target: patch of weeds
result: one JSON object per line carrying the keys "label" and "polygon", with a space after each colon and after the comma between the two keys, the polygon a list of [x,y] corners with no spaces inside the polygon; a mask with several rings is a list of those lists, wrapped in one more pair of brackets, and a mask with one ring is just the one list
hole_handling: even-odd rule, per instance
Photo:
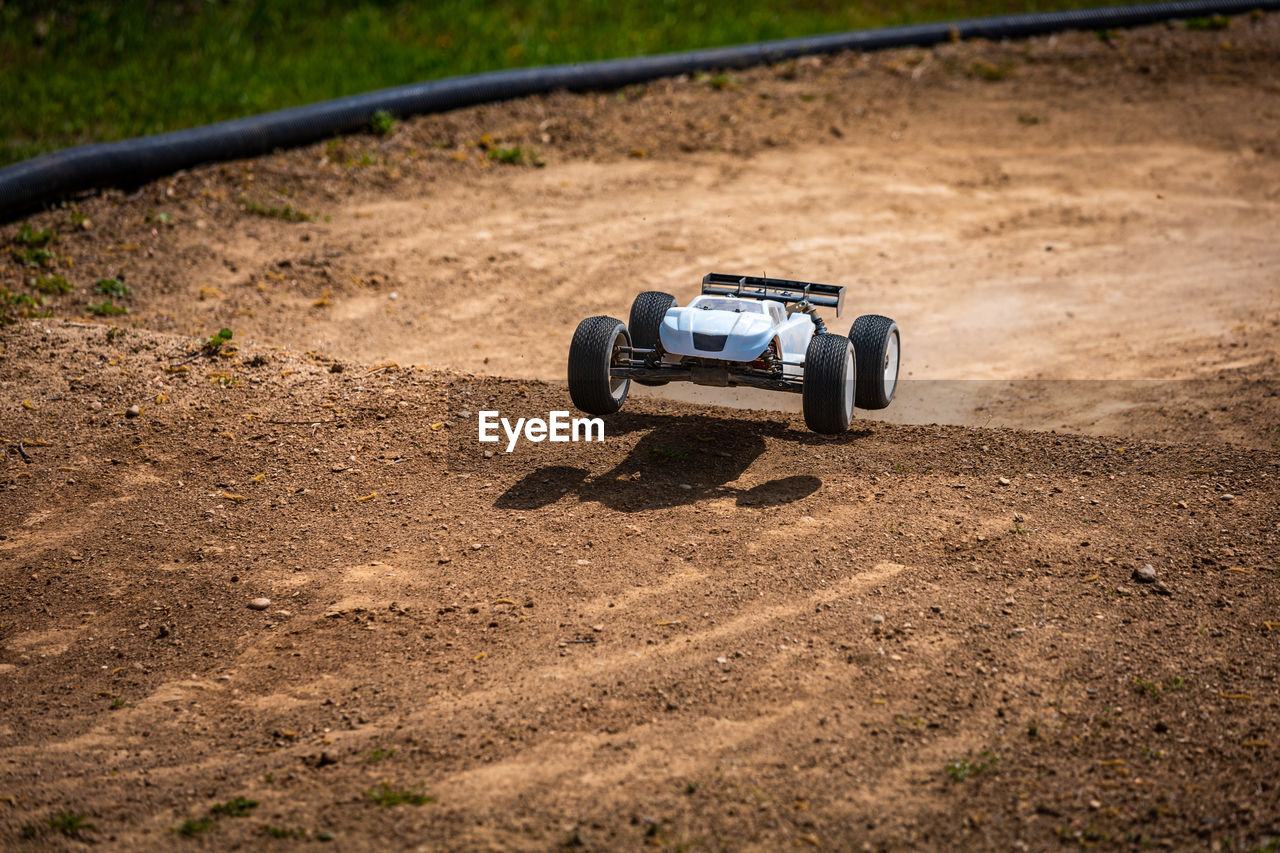
{"label": "patch of weeds", "polygon": [[205,817],[201,818],[187,819],[178,824],[173,830],[177,833],[187,837],[193,837],[202,833],[212,828],[214,824],[212,819]]}
{"label": "patch of weeds", "polygon": [[368,167],[377,165],[379,161],[374,155],[367,151],[362,153],[359,159],[351,159],[347,161],[347,167]]}
{"label": "patch of weeds", "polygon": [[1186,686],[1184,679],[1178,675],[1160,682],[1140,677],[1135,677],[1132,683],[1135,691],[1153,697],[1158,697],[1181,689]]}
{"label": "patch of weeds", "polygon": [[250,800],[242,796],[238,796],[225,802],[214,805],[211,810],[211,814],[218,816],[239,817],[248,816],[251,811],[260,804],[256,801]]}
{"label": "patch of weeds", "polygon": [[207,355],[215,355],[221,352],[223,348],[233,337],[233,333],[229,328],[224,328],[201,341],[201,350]]}
{"label": "patch of weeds", "polygon": [[892,472],[898,474],[903,474],[910,473],[912,469],[910,466],[899,463],[894,463],[892,467]]}
{"label": "patch of weeds", "polygon": [[1034,739],[1039,737],[1039,728],[1037,720],[1030,720],[1026,726],[1026,731],[1028,738]]}
{"label": "patch of weeds", "polygon": [[113,700],[110,706],[110,710],[117,710],[136,707],[133,704],[125,702],[124,700],[118,698]]}
{"label": "patch of weeds", "polygon": [[117,279],[100,278],[94,285],[94,290],[98,293],[108,296],[119,297],[124,297],[132,295],[131,289]]}
{"label": "patch of weeds", "polygon": [[72,284],[64,277],[57,274],[46,276],[39,276],[32,282],[32,286],[39,292],[50,295],[59,295],[69,293],[73,288]]}
{"label": "patch of weeds", "polygon": [[396,750],[394,748],[390,749],[385,749],[378,747],[369,752],[367,756],[367,760],[372,763],[382,762],[391,758],[395,755]]}
{"label": "patch of weeds", "polygon": [[496,147],[488,150],[487,155],[490,160],[501,163],[511,165],[517,165],[522,162],[525,155],[524,149],[517,147],[508,148]]}
{"label": "patch of weeds", "polygon": [[88,311],[96,316],[115,316],[129,313],[127,307],[115,305],[110,299],[104,299],[97,302],[89,302],[86,307]]}
{"label": "patch of weeds", "polygon": [[113,326],[106,332],[106,339],[108,343],[112,343],[117,340],[125,336],[125,330],[118,327]]}
{"label": "patch of weeds", "polygon": [[58,814],[46,819],[45,823],[53,830],[69,837],[78,838],[82,833],[94,829],[93,825],[87,822],[87,815],[67,812],[59,812]]}
{"label": "patch of weeds", "polygon": [[11,254],[14,260],[21,265],[34,268],[53,265],[58,256],[51,250],[38,247],[29,247],[25,249],[11,248]]}
{"label": "patch of weeds", "polygon": [[1104,29],[1095,30],[1094,35],[1098,40],[1109,45],[1118,38],[1114,30],[1104,28]]}
{"label": "patch of weeds", "polygon": [[736,88],[739,84],[737,79],[734,75],[724,72],[713,75],[703,73],[696,78],[698,82],[717,90],[722,90],[730,88]]}
{"label": "patch of weeds", "polygon": [[37,315],[34,309],[43,305],[40,301],[28,294],[12,291],[7,288],[0,287],[0,325],[8,325],[16,322],[16,316],[32,317]]}
{"label": "patch of weeds", "polygon": [[158,212],[151,210],[144,216],[144,223],[154,225],[162,225],[169,226],[173,225],[173,219],[171,215],[165,212]]}
{"label": "patch of weeds", "polygon": [[272,218],[294,223],[315,221],[314,215],[298,209],[287,203],[282,206],[269,205],[246,198],[243,202],[243,208],[247,213],[268,218]]}
{"label": "patch of weeds", "polygon": [[1019,123],[1025,126],[1032,126],[1044,123],[1045,119],[1037,115],[1029,113],[1020,113],[1017,117]]}
{"label": "patch of weeds", "polygon": [[1185,27],[1189,30],[1196,30],[1211,31],[1222,30],[1228,28],[1230,24],[1230,19],[1221,14],[1216,14],[1211,16],[1192,18],[1185,21]]}
{"label": "patch of weeds", "polygon": [[392,114],[385,110],[378,110],[373,115],[370,123],[372,132],[379,136],[385,137],[391,135],[395,130],[397,126],[397,122]]}
{"label": "patch of weeds", "polygon": [[435,803],[437,799],[410,789],[396,789],[384,781],[378,788],[364,791],[366,798],[383,808],[387,808],[402,804],[421,805]]}
{"label": "patch of weeds", "polygon": [[45,246],[53,239],[53,233],[51,229],[34,230],[29,223],[24,222],[20,226],[14,242],[24,246],[35,247]]}
{"label": "patch of weeds", "polygon": [[262,827],[263,832],[267,835],[272,837],[281,839],[296,838],[300,839],[305,837],[305,833],[300,830],[295,829],[283,828],[267,824]]}
{"label": "patch of weeds", "polygon": [[663,445],[657,445],[649,451],[651,454],[660,458],[666,461],[676,461],[684,459],[688,454],[689,450],[681,448],[670,448]]}
{"label": "patch of weeds", "polygon": [[968,67],[970,76],[993,82],[1006,79],[1012,72],[1014,67],[1013,62],[1006,60],[999,63],[994,63],[984,60],[977,60]]}
{"label": "patch of weeds", "polygon": [[946,772],[954,782],[959,783],[972,776],[976,776],[993,769],[1000,758],[989,750],[984,749],[977,757],[967,756],[949,762],[945,768]]}

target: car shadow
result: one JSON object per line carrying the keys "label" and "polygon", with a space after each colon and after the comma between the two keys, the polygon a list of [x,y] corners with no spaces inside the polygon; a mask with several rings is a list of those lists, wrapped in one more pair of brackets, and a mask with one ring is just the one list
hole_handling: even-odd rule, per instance
{"label": "car shadow", "polygon": [[615,467],[597,474],[583,467],[560,465],[543,466],[527,474],[496,499],[494,506],[499,509],[532,510],[548,506],[567,494],[623,512],[668,508],[716,498],[731,497],[741,506],[775,506],[797,501],[816,492],[823,485],[820,477],[804,474],[779,478],[745,489],[733,485],[765,451],[770,437],[801,445],[849,443],[871,434],[867,431],[852,431],[834,438],[795,430],[785,423],[749,421],[690,415],[679,416],[624,414],[606,420],[606,434],[611,437],[644,432],[630,452]]}

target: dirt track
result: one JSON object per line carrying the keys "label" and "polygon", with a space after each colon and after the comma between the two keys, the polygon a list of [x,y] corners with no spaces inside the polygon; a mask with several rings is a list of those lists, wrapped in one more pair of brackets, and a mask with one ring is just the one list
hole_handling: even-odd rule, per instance
{"label": "dirt track", "polygon": [[[556,96],[411,121],[387,141],[359,139],[191,173],[139,191],[84,200],[88,230],[46,213],[77,291],[52,305],[58,316],[0,330],[0,436],[6,442],[0,588],[0,832],[5,844],[81,845],[44,822],[62,811],[89,815],[82,837],[132,847],[289,847],[331,832],[343,849],[760,848],[1145,846],[1255,848],[1280,835],[1276,666],[1280,621],[1276,214],[1280,204],[1280,18],[1269,16],[1208,33],[1152,27],[1105,42],[1089,34],[1000,46],[963,44],[746,72],[727,88],[670,80],[616,96]],[[854,311],[892,313],[905,329],[908,384],[889,416],[934,427],[866,422],[838,441],[812,437],[793,413],[698,407],[636,394],[601,445],[531,445],[486,457],[474,434],[478,408],[526,417],[569,405],[560,381],[567,338],[582,315],[624,312],[635,290],[658,286],[686,300],[709,267],[840,281],[858,290]],[[91,281],[120,273],[134,290],[123,338],[74,324]],[[226,324],[249,344],[169,370],[201,335]],[[247,819],[222,815],[188,839],[172,829],[239,795],[260,802]],[[314,211],[317,222],[288,223],[243,213],[240,197]],[[546,167],[496,165],[483,150],[497,145],[535,147]],[[380,808],[366,794],[383,783],[439,800]],[[0,273],[13,288],[27,273],[8,260]],[[1156,583],[1131,577],[1150,563]]]}

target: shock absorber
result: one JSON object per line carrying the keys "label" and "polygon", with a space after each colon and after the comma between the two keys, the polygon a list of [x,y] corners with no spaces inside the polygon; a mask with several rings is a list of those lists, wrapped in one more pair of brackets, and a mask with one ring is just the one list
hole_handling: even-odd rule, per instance
{"label": "shock absorber", "polygon": [[828,332],[823,319],[813,311],[811,314],[815,327],[815,334],[825,334]]}

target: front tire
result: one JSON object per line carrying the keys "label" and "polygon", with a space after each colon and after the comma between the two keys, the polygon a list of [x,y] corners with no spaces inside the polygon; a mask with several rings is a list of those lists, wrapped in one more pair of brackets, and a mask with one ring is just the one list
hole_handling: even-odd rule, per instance
{"label": "front tire", "polygon": [[849,334],[855,350],[858,371],[856,402],[857,407],[869,410],[885,409],[890,403],[896,391],[900,359],[900,335],[896,322],[887,317],[876,315],[864,315],[856,319]]}
{"label": "front tire", "polygon": [[802,404],[805,421],[810,429],[818,433],[835,435],[847,431],[853,417],[856,376],[856,364],[853,346],[848,338],[833,333],[817,334],[810,340],[805,357],[802,391]]}
{"label": "front tire", "polygon": [[627,354],[621,348],[632,346],[627,327],[620,321],[604,315],[585,319],[578,325],[571,342],[568,363],[568,382],[571,399],[576,407],[587,414],[604,415],[615,413],[621,408],[629,390],[630,380],[610,377],[610,368]]}
{"label": "front tire", "polygon": [[[660,327],[667,311],[676,305],[675,297],[665,292],[648,291],[638,294],[632,304],[627,325],[634,346],[646,349],[657,349],[660,344]],[[667,384],[667,380],[654,380],[636,379],[639,384],[650,386],[659,386]]]}

